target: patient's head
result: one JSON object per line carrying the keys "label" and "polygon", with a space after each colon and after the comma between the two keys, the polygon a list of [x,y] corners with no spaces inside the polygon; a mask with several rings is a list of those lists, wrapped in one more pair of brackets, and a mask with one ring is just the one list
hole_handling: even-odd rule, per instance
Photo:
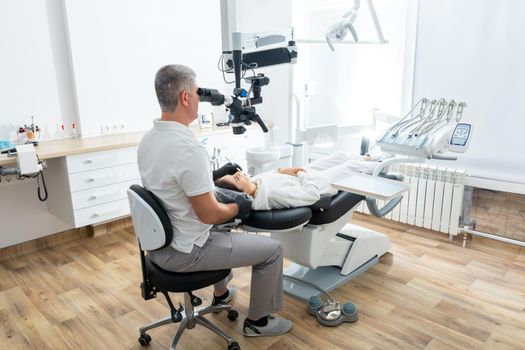
{"label": "patient's head", "polygon": [[215,183],[218,186],[238,191],[242,192],[249,195],[253,195],[256,189],[255,185],[251,182],[249,177],[241,172],[242,171],[238,171],[232,175],[226,175],[216,180]]}

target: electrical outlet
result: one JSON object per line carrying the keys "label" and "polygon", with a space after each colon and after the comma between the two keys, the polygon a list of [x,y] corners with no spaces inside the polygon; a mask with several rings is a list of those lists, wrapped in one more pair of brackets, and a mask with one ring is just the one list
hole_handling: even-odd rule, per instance
{"label": "electrical outlet", "polygon": [[111,125],[107,123],[103,123],[102,125],[101,123],[101,132],[102,134],[106,134],[111,133]]}
{"label": "electrical outlet", "polygon": [[316,82],[314,81],[310,81],[306,84],[305,85],[305,97],[308,97],[316,95]]}

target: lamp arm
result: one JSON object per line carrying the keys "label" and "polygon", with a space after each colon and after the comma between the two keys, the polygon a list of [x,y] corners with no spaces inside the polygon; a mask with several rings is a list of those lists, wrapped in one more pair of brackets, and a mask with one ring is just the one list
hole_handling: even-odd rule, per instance
{"label": "lamp arm", "polygon": [[[383,43],[386,42],[386,41],[383,34],[375,8],[373,4],[372,0],[367,0],[370,13],[373,22],[378,36],[379,42]],[[360,0],[355,0],[358,1]]]}

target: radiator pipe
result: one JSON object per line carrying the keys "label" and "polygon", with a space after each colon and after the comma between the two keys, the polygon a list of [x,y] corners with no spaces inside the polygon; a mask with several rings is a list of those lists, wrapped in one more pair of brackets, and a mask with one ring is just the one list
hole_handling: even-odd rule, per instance
{"label": "radiator pipe", "polygon": [[463,227],[465,228],[460,228],[460,231],[465,233],[469,233],[473,235],[480,236],[486,238],[495,240],[520,246],[525,248],[525,242],[523,241],[513,239],[492,234],[470,229],[467,227]]}

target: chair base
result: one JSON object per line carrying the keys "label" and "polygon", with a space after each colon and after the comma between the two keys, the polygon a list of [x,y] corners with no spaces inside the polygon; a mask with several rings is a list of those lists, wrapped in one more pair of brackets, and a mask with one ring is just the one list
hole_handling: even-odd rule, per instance
{"label": "chair base", "polygon": [[[322,288],[327,292],[329,292],[361,274],[379,262],[378,256],[374,256],[362,265],[347,275],[342,275],[340,268],[332,266],[324,266],[313,269],[295,263],[284,270],[284,276],[283,289],[286,294],[307,302],[310,297],[319,295],[322,293],[317,289],[307,283],[312,283]],[[285,278],[288,276],[307,282],[305,283],[299,283],[290,279]]]}
{"label": "chair base", "polygon": [[[224,311],[232,312],[231,305],[218,305],[198,308],[196,309],[192,306],[187,294],[185,292],[185,306],[184,313],[176,334],[171,344],[170,350],[175,350],[178,343],[182,335],[185,330],[194,328],[196,324],[200,324],[223,338],[228,343],[229,349],[234,345],[238,346],[236,342],[217,326],[204,317],[202,317],[206,314]],[[168,324],[175,323],[170,315],[162,319],[158,320],[139,328],[140,337],[139,340],[143,346],[147,345],[151,339],[146,333],[149,330]],[[140,339],[144,339],[145,337],[150,339],[143,345]]]}

